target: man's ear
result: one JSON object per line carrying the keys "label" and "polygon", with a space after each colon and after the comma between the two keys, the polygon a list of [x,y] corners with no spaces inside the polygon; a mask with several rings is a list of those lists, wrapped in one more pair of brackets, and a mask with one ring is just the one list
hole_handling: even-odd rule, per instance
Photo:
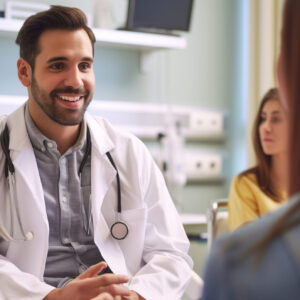
{"label": "man's ear", "polygon": [[18,75],[19,79],[21,82],[25,87],[29,87],[31,84],[32,75],[32,71],[31,67],[27,61],[22,58],[19,58],[17,62]]}

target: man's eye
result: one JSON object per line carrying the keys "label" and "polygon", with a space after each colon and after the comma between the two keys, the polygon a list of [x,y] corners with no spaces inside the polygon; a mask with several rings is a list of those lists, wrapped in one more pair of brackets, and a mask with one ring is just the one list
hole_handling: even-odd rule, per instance
{"label": "man's eye", "polygon": [[62,63],[57,63],[53,64],[49,66],[51,68],[49,69],[56,70],[62,70],[64,68],[64,64]]}
{"label": "man's eye", "polygon": [[79,69],[83,71],[86,70],[90,69],[91,67],[92,66],[88,63],[82,63],[79,65]]}

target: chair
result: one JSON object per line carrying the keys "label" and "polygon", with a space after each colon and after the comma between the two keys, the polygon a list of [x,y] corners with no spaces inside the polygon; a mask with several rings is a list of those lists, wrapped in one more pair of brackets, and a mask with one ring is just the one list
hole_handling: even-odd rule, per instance
{"label": "chair", "polygon": [[[228,203],[227,198],[219,199],[211,203],[207,213],[207,228],[208,234],[207,239],[208,249],[210,249],[212,243],[215,238],[220,234],[228,232],[228,214],[227,207]],[[189,298],[191,300],[197,300],[201,299],[203,290],[203,286],[204,282],[201,278],[196,272],[192,271],[192,275],[190,280],[186,288],[184,296]]]}
{"label": "chair", "polygon": [[207,223],[208,236],[207,238],[208,248],[209,250],[214,240],[218,235],[223,234],[229,232],[228,225],[228,212],[227,208],[228,206],[228,202],[227,198],[222,198],[224,199],[219,199],[212,202],[208,210],[207,215]]}

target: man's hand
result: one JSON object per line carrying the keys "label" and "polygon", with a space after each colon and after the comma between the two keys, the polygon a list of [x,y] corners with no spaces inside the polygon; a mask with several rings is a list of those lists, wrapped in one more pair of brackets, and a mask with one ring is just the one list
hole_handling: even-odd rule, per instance
{"label": "man's hand", "polygon": [[130,295],[128,296],[123,296],[125,297],[118,296],[114,297],[106,293],[104,294],[102,294],[90,300],[146,300],[134,291],[130,291]]}
{"label": "man's hand", "polygon": [[134,291],[130,291],[130,295],[126,296],[123,297],[122,300],[145,300],[144,298],[139,295],[139,294]]}
{"label": "man's hand", "polygon": [[76,278],[70,282],[62,288],[58,288],[51,291],[43,300],[62,300],[66,299],[79,300],[89,300],[94,297],[101,296],[100,300],[110,300],[116,298],[109,298],[109,296],[117,297],[118,296],[123,297],[130,296],[130,292],[128,288],[121,284],[128,282],[128,277],[123,275],[109,274],[105,274],[98,276],[97,274],[107,267],[106,262],[102,262],[92,266]]}
{"label": "man's hand", "polygon": [[[92,300],[115,300],[120,296],[114,297],[107,293],[101,293],[100,295],[96,297],[91,299]],[[121,299],[120,297],[119,299]]]}

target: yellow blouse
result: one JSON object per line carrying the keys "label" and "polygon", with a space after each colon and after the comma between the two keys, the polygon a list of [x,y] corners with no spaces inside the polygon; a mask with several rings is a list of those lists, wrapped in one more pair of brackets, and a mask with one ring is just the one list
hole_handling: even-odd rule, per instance
{"label": "yellow blouse", "polygon": [[[262,191],[258,185],[257,180],[255,174],[249,174],[239,177],[238,175],[233,179],[230,190],[228,201],[228,225],[230,230],[234,230],[246,223],[252,221],[256,219],[260,216],[264,214],[272,211],[279,207],[283,202],[276,202],[271,198],[264,193]],[[285,191],[282,191],[282,198],[286,199],[287,195]]]}

